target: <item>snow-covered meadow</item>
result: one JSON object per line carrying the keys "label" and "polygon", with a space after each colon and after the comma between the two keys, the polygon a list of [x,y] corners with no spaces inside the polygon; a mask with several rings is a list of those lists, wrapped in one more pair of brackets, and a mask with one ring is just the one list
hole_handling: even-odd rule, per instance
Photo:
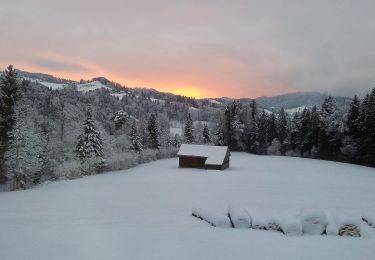
{"label": "snow-covered meadow", "polygon": [[256,212],[261,220],[262,216],[287,217],[306,209],[319,209],[343,216],[358,217],[363,214],[375,216],[375,169],[347,164],[309,159],[269,156],[259,156],[242,153],[233,153],[231,157],[231,167],[226,171],[187,169],[178,169],[178,159],[166,159],[141,165],[129,170],[42,185],[29,190],[0,193],[0,259],[173,259],[352,259],[375,259],[375,229],[361,222],[361,238],[319,235],[286,236],[278,232],[248,229],[215,228],[192,216],[192,208],[197,207],[225,213],[229,204],[241,205]]}

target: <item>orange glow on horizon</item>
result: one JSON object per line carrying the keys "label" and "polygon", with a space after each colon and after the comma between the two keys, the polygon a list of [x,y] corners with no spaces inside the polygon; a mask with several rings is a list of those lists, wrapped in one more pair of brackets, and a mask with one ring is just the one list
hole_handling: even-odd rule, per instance
{"label": "orange glow on horizon", "polygon": [[[152,81],[132,80],[124,79],[124,75],[110,73],[95,65],[85,63],[83,64],[89,68],[89,70],[85,72],[75,71],[63,71],[36,66],[31,66],[27,64],[13,64],[15,68],[23,71],[49,74],[55,77],[77,81],[77,83],[80,79],[89,80],[93,78],[103,76],[110,80],[130,88],[134,88],[138,87],[143,88],[151,88],[161,92],[168,92],[173,94],[196,98],[218,98],[222,97],[241,98],[255,98],[261,96],[272,96],[295,91],[295,89],[287,86],[284,87],[282,92],[269,89],[266,92],[264,87],[253,88],[251,95],[244,93],[233,93],[229,96],[226,92],[232,90],[226,86],[218,86],[220,85],[207,79],[200,80],[203,85],[208,87],[200,86],[197,84],[188,84],[180,83],[179,80],[169,76],[170,82],[165,83],[161,80]],[[1,67],[5,69],[9,64],[0,64]],[[209,86],[211,86],[216,86],[213,88]]]}

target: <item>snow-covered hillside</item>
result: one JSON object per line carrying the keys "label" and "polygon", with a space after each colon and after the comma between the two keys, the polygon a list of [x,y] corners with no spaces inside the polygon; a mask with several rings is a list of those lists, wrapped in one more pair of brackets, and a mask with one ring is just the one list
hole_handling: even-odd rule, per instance
{"label": "snow-covered hillside", "polygon": [[99,81],[95,81],[91,82],[82,84],[77,84],[77,87],[78,91],[90,91],[98,89],[107,89],[111,90],[112,89],[108,87]]}
{"label": "snow-covered hillside", "polygon": [[296,158],[251,155],[242,153],[233,153],[231,157],[231,168],[225,171],[186,169],[178,169],[178,159],[167,159],[145,164],[129,170],[88,177],[70,181],[62,181],[24,191],[0,193],[0,256],[2,260],[17,259],[203,259],[374,259],[375,230],[363,224],[361,239],[335,236],[311,236],[289,237],[276,232],[248,229],[215,228],[191,216],[192,207],[201,207],[224,212],[230,203],[240,204],[268,214],[280,215],[298,212],[302,208],[319,208],[337,213],[357,216],[363,212],[374,214],[375,170],[371,168],[333,162]]}

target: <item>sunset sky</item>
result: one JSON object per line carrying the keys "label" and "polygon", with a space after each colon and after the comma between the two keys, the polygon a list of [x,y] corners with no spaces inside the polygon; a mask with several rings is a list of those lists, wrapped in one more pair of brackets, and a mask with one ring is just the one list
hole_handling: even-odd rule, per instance
{"label": "sunset sky", "polygon": [[0,0],[0,65],[3,70],[9,63],[22,70],[47,73],[76,80],[102,76],[131,87],[151,87],[159,90],[198,97],[254,97],[298,91],[317,91],[342,95],[364,94],[375,86],[375,0],[344,1],[324,0],[307,1],[299,0],[244,1],[194,0],[129,1],[125,0],[66,0],[62,1],[42,0]]}

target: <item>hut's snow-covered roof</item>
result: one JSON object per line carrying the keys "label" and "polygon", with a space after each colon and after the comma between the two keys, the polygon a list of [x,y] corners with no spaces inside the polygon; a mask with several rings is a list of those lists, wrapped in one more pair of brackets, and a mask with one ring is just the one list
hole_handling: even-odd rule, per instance
{"label": "hut's snow-covered roof", "polygon": [[207,157],[207,159],[205,163],[207,165],[221,165],[224,161],[228,148],[227,146],[222,146],[202,145],[186,144],[182,144],[177,155],[180,156],[190,156],[203,157]]}

